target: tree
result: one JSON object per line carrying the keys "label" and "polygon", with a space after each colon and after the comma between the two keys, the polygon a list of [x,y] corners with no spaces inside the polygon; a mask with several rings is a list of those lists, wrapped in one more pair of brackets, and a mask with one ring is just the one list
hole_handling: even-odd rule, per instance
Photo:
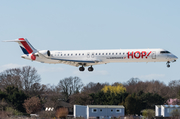
{"label": "tree", "polygon": [[85,86],[82,88],[82,92],[85,92],[90,94],[91,93],[96,93],[100,91],[101,91],[101,90],[105,85],[109,85],[109,83],[98,83],[100,82],[97,83],[91,82],[89,83]]}
{"label": "tree", "polygon": [[110,86],[104,86],[102,89],[102,90],[105,94],[107,91],[110,91],[110,93],[114,93],[116,95],[118,93],[123,93],[127,90],[126,89],[122,84],[117,84],[119,85],[113,86],[108,85]]}
{"label": "tree", "polygon": [[6,87],[6,88],[4,92],[2,91],[0,91],[0,99],[2,99],[6,100],[6,102],[16,109],[22,112],[25,112],[25,110],[22,104],[25,102],[23,101],[29,97],[22,91],[20,90],[19,92],[19,89],[13,86],[10,86]]}
{"label": "tree", "polygon": [[80,78],[78,77],[68,77],[70,78],[65,78],[61,80],[60,80],[58,85],[61,90],[61,91],[64,96],[64,100],[67,101],[68,100],[70,95],[80,92],[81,88],[83,87],[83,83],[82,83]]}
{"label": "tree", "polygon": [[74,94],[70,96],[70,103],[74,105],[74,104],[83,105],[91,105],[92,103],[91,104],[92,97],[88,94],[90,93],[82,92],[80,93]]}
{"label": "tree", "polygon": [[149,119],[153,119],[151,118],[155,116],[155,111],[151,109],[146,109],[142,111],[142,115],[147,118]]}
{"label": "tree", "polygon": [[25,66],[21,68],[16,68],[5,70],[4,72],[0,73],[0,85],[4,87],[5,89],[8,86],[12,86],[16,87],[21,90],[23,90],[26,92],[24,93],[28,93],[32,92],[32,91],[34,87],[32,86],[36,83],[39,83],[41,79],[39,75],[37,74],[37,70],[34,68],[30,66]]}
{"label": "tree", "polygon": [[131,95],[128,95],[126,99],[125,98],[125,103],[124,103],[126,110],[127,113],[130,114],[136,114],[136,110],[135,107],[137,106],[136,103],[136,98]]}
{"label": "tree", "polygon": [[38,112],[38,110],[39,112],[42,107],[41,103],[39,98],[34,96],[35,97],[32,97],[24,101],[23,105],[25,108],[27,113],[29,114],[33,113],[33,114]]}

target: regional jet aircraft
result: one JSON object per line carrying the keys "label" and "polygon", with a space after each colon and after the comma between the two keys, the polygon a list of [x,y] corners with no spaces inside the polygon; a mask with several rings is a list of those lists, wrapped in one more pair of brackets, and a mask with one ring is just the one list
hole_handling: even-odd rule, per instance
{"label": "regional jet aircraft", "polygon": [[167,67],[170,67],[170,62],[174,62],[179,58],[168,51],[163,49],[125,49],[105,50],[84,50],[58,51],[42,50],[38,51],[29,43],[27,39],[23,38],[19,38],[19,39],[8,41],[6,42],[17,42],[22,50],[24,54],[24,55],[20,56],[25,59],[26,59],[43,63],[56,64],[61,63],[70,65],[78,67],[80,71],[84,71],[86,69],[83,67],[88,67],[88,71],[92,71],[94,70],[92,66],[94,65],[111,63],[116,62],[167,62]]}

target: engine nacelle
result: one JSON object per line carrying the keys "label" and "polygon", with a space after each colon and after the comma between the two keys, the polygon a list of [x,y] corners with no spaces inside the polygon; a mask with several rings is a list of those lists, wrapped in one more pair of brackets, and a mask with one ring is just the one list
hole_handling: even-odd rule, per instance
{"label": "engine nacelle", "polygon": [[38,52],[44,55],[44,56],[49,57],[51,56],[51,54],[49,50],[42,50]]}

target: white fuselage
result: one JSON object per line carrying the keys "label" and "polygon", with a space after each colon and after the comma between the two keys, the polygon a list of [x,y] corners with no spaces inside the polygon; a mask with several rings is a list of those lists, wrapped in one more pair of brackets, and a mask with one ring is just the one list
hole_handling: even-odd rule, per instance
{"label": "white fuselage", "polygon": [[[115,62],[161,62],[174,61],[178,58],[176,56],[169,52],[164,52],[167,50],[159,49],[117,49],[115,50],[81,50],[73,51],[75,50],[69,51],[52,51],[51,50],[50,55],[48,58],[44,58],[41,56],[36,57],[36,61],[44,63],[62,63],[77,66],[81,65],[88,66],[100,64],[103,64]],[[32,57],[23,55],[23,58],[31,60],[31,58]],[[38,52],[46,56],[46,50]],[[78,61],[79,61],[79,63],[75,63]]]}

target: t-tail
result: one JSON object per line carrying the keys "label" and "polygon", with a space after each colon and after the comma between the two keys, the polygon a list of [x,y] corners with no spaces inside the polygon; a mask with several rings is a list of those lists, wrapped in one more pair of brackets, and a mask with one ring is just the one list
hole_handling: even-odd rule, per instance
{"label": "t-tail", "polygon": [[22,50],[24,54],[28,55],[29,54],[33,54],[37,52],[37,50],[30,44],[26,38],[19,38],[15,40],[4,41],[7,42],[17,42]]}

